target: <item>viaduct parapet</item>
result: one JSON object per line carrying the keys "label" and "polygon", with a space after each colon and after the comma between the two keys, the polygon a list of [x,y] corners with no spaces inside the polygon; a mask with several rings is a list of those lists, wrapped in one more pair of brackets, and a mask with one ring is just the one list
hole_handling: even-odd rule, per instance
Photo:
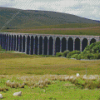
{"label": "viaduct parapet", "polygon": [[71,51],[76,50],[83,51],[87,45],[91,45],[89,44],[100,41],[100,36],[96,36],[80,35],[59,35],[43,34],[38,34],[22,33],[12,33],[0,32],[0,44],[2,48],[7,50],[8,51],[12,51],[10,50],[16,51],[23,52],[27,54],[31,54],[44,55],[54,55],[58,52],[62,52],[66,50],[70,50]]}

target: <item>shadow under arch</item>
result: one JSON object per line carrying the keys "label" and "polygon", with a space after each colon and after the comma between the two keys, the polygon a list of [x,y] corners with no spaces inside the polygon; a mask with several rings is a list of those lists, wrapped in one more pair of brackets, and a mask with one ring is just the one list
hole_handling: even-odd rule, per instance
{"label": "shadow under arch", "polygon": [[81,39],[77,38],[75,40],[75,50],[79,50],[80,52],[80,40]]}
{"label": "shadow under arch", "polygon": [[26,54],[29,54],[30,52],[30,37],[28,35],[27,40],[27,50]]}
{"label": "shadow under arch", "polygon": [[1,46],[2,36],[1,38],[2,35],[0,33],[0,44]]}
{"label": "shadow under arch", "polygon": [[53,55],[53,38],[51,36],[49,39],[49,55]]}
{"label": "shadow under arch", "polygon": [[47,55],[47,45],[48,41],[47,37],[44,37],[44,55]]}
{"label": "shadow under arch", "polygon": [[22,49],[22,37],[21,34],[19,40],[20,38],[19,42],[20,40],[19,44],[20,42],[20,49],[19,50],[21,53]]}
{"label": "shadow under arch", "polygon": [[90,44],[97,42],[96,41],[96,39],[92,38],[90,42]]}
{"label": "shadow under arch", "polygon": [[25,47],[26,49],[25,44],[25,36],[23,36],[23,52],[25,52]]}
{"label": "shadow under arch", "polygon": [[73,51],[73,39],[70,37],[68,40],[68,49],[69,51]]}
{"label": "shadow under arch", "polygon": [[13,50],[13,44],[14,40],[13,39],[13,34],[11,37],[11,50]]}
{"label": "shadow under arch", "polygon": [[56,39],[55,46],[56,44],[55,48],[56,47],[55,51],[57,52],[55,53],[60,52],[60,38],[58,36]]}
{"label": "shadow under arch", "polygon": [[62,38],[62,51],[63,53],[66,49],[66,38]]}
{"label": "shadow under arch", "polygon": [[14,44],[14,51],[16,51],[16,35],[14,35],[14,42],[13,40]]}
{"label": "shadow under arch", "polygon": [[35,54],[38,54],[38,37],[36,35],[35,40]]}
{"label": "shadow under arch", "polygon": [[31,36],[31,47],[29,48],[31,48],[30,52],[32,53],[29,54],[33,55],[34,45],[34,38],[35,37]]}
{"label": "shadow under arch", "polygon": [[42,55],[42,47],[43,43],[42,45],[43,39],[41,35],[39,38],[39,55]]}
{"label": "shadow under arch", "polygon": [[82,42],[82,52],[88,44],[88,39],[84,38]]}
{"label": "shadow under arch", "polygon": [[11,50],[11,35],[9,35],[9,50]]}
{"label": "shadow under arch", "polygon": [[7,52],[8,49],[8,33],[6,36],[6,43],[5,48]]}

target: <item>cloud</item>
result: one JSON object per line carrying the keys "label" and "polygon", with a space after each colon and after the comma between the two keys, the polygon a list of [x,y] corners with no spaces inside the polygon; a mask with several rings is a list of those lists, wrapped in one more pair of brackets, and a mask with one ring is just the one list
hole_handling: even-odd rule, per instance
{"label": "cloud", "polygon": [[41,10],[52,11],[61,12],[68,13],[84,17],[97,20],[100,20],[100,5],[99,7],[100,3],[100,0],[0,0],[0,6],[12,7],[17,8],[23,9],[27,10],[25,9],[31,10],[29,9],[34,10]]}

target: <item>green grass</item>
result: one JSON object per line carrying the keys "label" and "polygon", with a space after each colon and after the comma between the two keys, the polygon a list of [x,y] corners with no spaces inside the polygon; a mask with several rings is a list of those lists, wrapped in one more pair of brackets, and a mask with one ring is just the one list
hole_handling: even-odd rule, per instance
{"label": "green grass", "polygon": [[[49,28],[86,28],[89,27],[87,28],[92,27],[97,27],[98,26],[99,28],[100,24],[98,23],[99,24],[94,24],[90,23],[92,24],[86,23],[68,23],[64,24],[60,24],[56,25],[42,26],[38,26],[34,28],[36,29]],[[30,29],[32,29],[31,26]]]}
{"label": "green grass", "polygon": [[[91,74],[93,75],[98,74],[98,78],[100,75],[100,60],[96,61],[86,61],[74,60],[65,58],[55,57],[45,57],[37,55],[27,55],[19,53],[13,53],[9,52],[11,53],[0,53],[0,88],[6,88],[9,90],[7,91],[0,91],[0,92],[3,96],[4,97],[3,100],[99,100],[100,96],[99,94],[100,90],[100,89],[96,88],[92,89],[81,89],[81,86],[80,86],[76,84],[80,84],[80,85],[84,83],[85,82],[80,79],[85,73],[86,75],[86,68],[87,66],[87,70],[88,78]],[[24,88],[12,88],[6,85],[6,81],[9,80],[12,82],[18,83],[21,84],[25,83],[25,84]],[[67,75],[71,76],[72,74],[75,78],[76,73],[80,73],[80,78],[78,79],[78,83],[70,80],[66,80],[65,82],[64,78],[68,76]],[[41,80],[45,81],[45,79],[48,79],[50,82],[50,84],[46,85],[45,84],[43,88],[39,87],[39,81]],[[18,97],[14,97],[13,94],[15,92],[19,92],[17,91],[22,91],[22,96]],[[33,84],[38,84],[38,86],[37,86]],[[89,81],[88,84],[90,84]]]}
{"label": "green grass", "polygon": [[[20,77],[22,76],[0,76],[0,87],[4,87],[8,88],[8,91],[4,92],[0,92],[4,97],[4,99],[2,100],[24,100],[22,99],[27,100],[87,100],[85,99],[90,100],[98,100],[100,97],[99,93],[100,91],[99,89],[91,89],[93,90],[85,89],[81,89],[75,85],[68,81],[61,81],[57,80],[51,82],[53,83],[51,84],[46,87],[41,88],[37,87],[33,87],[33,89],[31,85],[31,87],[26,85],[25,86],[24,88],[15,88],[17,89],[8,87],[5,85],[4,85],[8,78],[9,79],[15,81],[16,81],[15,77],[19,78],[18,77],[22,78]],[[13,94],[15,92],[19,92],[17,91],[22,91],[22,96],[18,97],[14,97]],[[41,79],[41,78],[45,78],[49,76],[36,76],[33,78],[37,77]],[[18,80],[17,78],[17,82],[21,82]],[[31,76],[26,76],[29,77]],[[1,78],[2,77],[4,78]]]}
{"label": "green grass", "polygon": [[9,75],[14,74],[33,74],[40,75],[49,74],[53,74],[64,75],[62,74],[75,75],[77,73],[79,73],[83,75],[84,75],[86,71],[86,66],[87,68],[88,75],[93,74],[100,74],[99,66],[100,64],[100,60],[94,61],[86,61],[74,60],[65,58],[53,57],[44,57],[37,55],[29,55],[13,53],[3,53],[1,54],[0,55],[0,72],[1,76],[3,74]]}

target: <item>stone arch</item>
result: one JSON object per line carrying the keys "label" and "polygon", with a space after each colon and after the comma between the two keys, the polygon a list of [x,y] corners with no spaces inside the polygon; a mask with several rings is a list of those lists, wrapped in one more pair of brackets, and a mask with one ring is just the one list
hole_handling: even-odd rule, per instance
{"label": "stone arch", "polygon": [[25,47],[26,49],[25,44],[25,36],[23,36],[23,52],[25,52]]}
{"label": "stone arch", "polygon": [[73,51],[73,39],[70,37],[69,36],[68,43],[68,49],[69,51]]}
{"label": "stone arch", "polygon": [[51,36],[49,39],[49,55],[52,55],[53,53],[53,38]]}
{"label": "stone arch", "polygon": [[66,49],[66,38],[62,38],[62,51],[63,53]]}
{"label": "stone arch", "polygon": [[39,38],[39,55],[42,55],[42,49],[43,45],[42,47],[43,44],[42,43],[43,39],[41,35]]}
{"label": "stone arch", "polygon": [[34,39],[32,35],[31,38],[31,55],[33,55],[33,51],[34,47],[33,48],[34,44]]}
{"label": "stone arch", "polygon": [[56,44],[56,49],[55,50],[56,52],[60,52],[60,38],[58,36],[56,39],[55,46]]}
{"label": "stone arch", "polygon": [[27,36],[27,54],[30,54],[30,38],[31,37]]}
{"label": "stone arch", "polygon": [[80,40],[81,39],[77,38],[75,40],[75,50],[79,50],[80,52]]}
{"label": "stone arch", "polygon": [[88,44],[88,39],[84,38],[82,42],[82,52]]}
{"label": "stone arch", "polygon": [[38,37],[36,35],[35,40],[35,54],[38,54]]}
{"label": "stone arch", "polygon": [[44,37],[44,55],[47,55],[47,45],[48,41],[47,37]]}
{"label": "stone arch", "polygon": [[90,44],[97,42],[96,41],[96,39],[92,38],[90,42]]}

